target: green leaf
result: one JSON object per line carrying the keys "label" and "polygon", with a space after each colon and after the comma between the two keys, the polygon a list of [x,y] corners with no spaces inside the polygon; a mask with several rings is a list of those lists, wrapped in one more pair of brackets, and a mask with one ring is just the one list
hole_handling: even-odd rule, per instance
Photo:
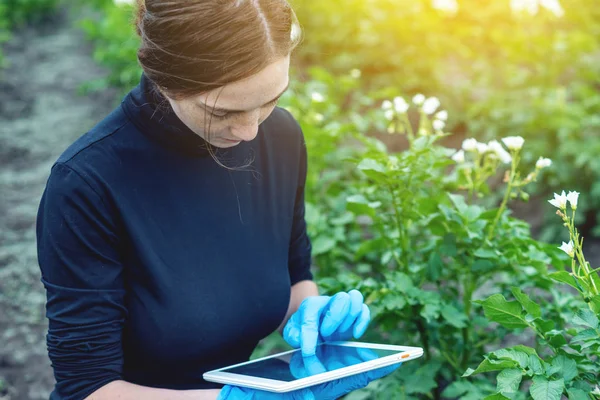
{"label": "green leaf", "polygon": [[575,324],[587,326],[593,329],[597,329],[599,324],[598,317],[589,309],[580,309],[575,316],[573,320]]}
{"label": "green leaf", "polygon": [[560,400],[565,387],[562,379],[558,380],[550,381],[545,377],[541,376],[533,376],[533,382],[530,388],[530,393],[534,400]]}
{"label": "green leaf", "polygon": [[525,352],[516,350],[513,348],[508,348],[506,349],[500,349],[493,352],[490,355],[495,357],[499,359],[507,359],[511,360],[516,361],[521,368],[525,368],[529,366],[530,362],[530,356],[534,356]]}
{"label": "green leaf", "polygon": [[357,194],[346,197],[347,209],[350,211],[360,215],[365,214],[363,215],[375,216],[375,209],[381,206],[381,202],[370,202],[361,194]]}
{"label": "green leaf", "polygon": [[590,398],[583,390],[575,388],[573,388],[567,390],[569,400],[589,400]]}
{"label": "green leaf", "polygon": [[314,255],[318,255],[326,253],[335,247],[336,243],[335,239],[330,237],[321,235],[316,238],[312,245],[312,252]]}
{"label": "green leaf", "polygon": [[444,235],[443,241],[440,247],[439,248],[440,253],[447,256],[452,257],[456,256],[457,252],[456,240],[456,236],[453,234],[448,234]]}
{"label": "green leaf", "polygon": [[497,394],[490,395],[485,397],[483,400],[510,400],[510,398],[506,397],[499,393],[495,393]]}
{"label": "green leaf", "polygon": [[371,170],[376,171],[381,173],[385,173],[386,171],[383,165],[374,159],[366,158],[359,163],[358,168],[364,171],[367,170]]}
{"label": "green leaf", "polygon": [[429,258],[427,272],[428,277],[430,281],[435,281],[439,278],[444,267],[444,264],[440,256],[437,252],[432,252]]}
{"label": "green leaf", "polygon": [[466,377],[482,373],[493,371],[499,371],[501,370],[515,368],[519,366],[519,363],[513,360],[491,360],[487,358],[474,370],[469,367],[461,377]]}
{"label": "green leaf", "polygon": [[522,377],[522,373],[520,369],[512,368],[514,369],[506,369],[500,372],[497,377],[497,391],[502,394],[513,394],[517,392],[521,383]]}
{"label": "green leaf", "polygon": [[535,318],[541,318],[541,307],[530,299],[528,295],[522,292],[520,288],[516,287],[511,287],[511,291],[515,297],[527,312]]}
{"label": "green leaf", "polygon": [[538,329],[540,331],[543,333],[547,333],[555,328],[555,322],[551,320],[544,320],[540,318],[536,318],[533,322]]}
{"label": "green leaf", "polygon": [[474,254],[475,257],[482,258],[496,258],[499,256],[498,255],[495,250],[489,249],[482,249],[482,248],[477,250]]}
{"label": "green leaf", "polygon": [[444,304],[441,309],[441,313],[444,319],[453,326],[460,329],[466,327],[467,316],[462,312],[453,306],[449,304]]}
{"label": "green leaf", "polygon": [[493,270],[495,266],[491,261],[483,259],[479,259],[481,260],[476,260],[471,266],[471,271],[476,272],[482,273],[487,272]]}
{"label": "green leaf", "polygon": [[598,314],[600,314],[600,295],[596,295],[591,298],[590,301],[591,308]]}
{"label": "green leaf", "polygon": [[406,304],[406,300],[404,294],[392,292],[385,295],[381,302],[382,304],[387,310],[392,311],[400,310],[404,308]]}
{"label": "green leaf", "polygon": [[483,306],[484,310],[485,316],[492,321],[500,323],[503,326],[509,329],[526,328],[528,325],[521,315],[523,309],[522,308],[521,304],[516,301],[509,302],[500,294],[495,294],[482,301],[478,300],[474,302]]}
{"label": "green leaf", "polygon": [[559,355],[552,361],[551,366],[552,373],[559,373],[566,383],[575,378],[578,374],[576,361],[567,357],[563,355]]}
{"label": "green leaf", "polygon": [[378,182],[385,180],[386,176],[386,172],[385,168],[382,164],[375,160],[368,158],[361,160],[358,166],[358,169],[362,170],[369,178],[373,179]]}
{"label": "green leaf", "polygon": [[559,272],[554,272],[549,274],[549,277],[554,280],[560,282],[565,283],[580,291],[581,290],[579,285],[578,285],[576,280],[569,272],[565,271],[557,271]]}
{"label": "green leaf", "polygon": [[586,329],[581,331],[575,336],[571,339],[571,343],[574,343],[582,341],[586,341],[592,339],[596,339],[600,336],[599,335],[595,329]]}
{"label": "green leaf", "polygon": [[460,213],[464,214],[469,206],[467,205],[465,201],[464,196],[450,193],[448,194],[452,202]]}

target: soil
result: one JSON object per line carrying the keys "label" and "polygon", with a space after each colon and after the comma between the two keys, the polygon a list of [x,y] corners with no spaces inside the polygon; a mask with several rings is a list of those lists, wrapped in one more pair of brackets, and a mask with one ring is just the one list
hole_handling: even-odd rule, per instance
{"label": "soil", "polygon": [[86,42],[82,32],[75,28],[73,18],[63,12],[37,26],[25,28],[13,34],[13,38],[4,47],[3,51],[9,64],[6,69],[0,71],[0,400],[23,400],[48,399],[54,380],[46,350],[45,337],[47,326],[45,315],[45,291],[40,281],[40,272],[37,262],[35,240],[35,221],[38,204],[52,164],[64,149],[111,110],[117,100],[116,93],[112,91],[83,96],[78,94],[79,86],[85,82],[103,77],[106,73],[93,62],[91,45]]}

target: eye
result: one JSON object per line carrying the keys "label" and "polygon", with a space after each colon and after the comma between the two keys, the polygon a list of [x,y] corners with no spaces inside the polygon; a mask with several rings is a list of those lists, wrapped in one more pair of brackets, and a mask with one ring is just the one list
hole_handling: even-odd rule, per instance
{"label": "eye", "polygon": [[[241,113],[232,113],[218,114],[214,114],[213,112],[212,116],[214,119],[221,120],[227,119],[230,116],[239,114]],[[262,108],[268,108],[273,106],[277,104],[279,100],[279,98],[274,100],[269,103],[265,104]]]}

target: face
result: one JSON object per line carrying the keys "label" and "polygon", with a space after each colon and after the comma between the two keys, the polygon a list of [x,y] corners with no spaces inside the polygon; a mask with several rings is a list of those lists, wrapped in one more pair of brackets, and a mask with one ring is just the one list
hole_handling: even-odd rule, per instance
{"label": "face", "polygon": [[[213,145],[222,148],[232,147],[243,141],[249,141],[255,138],[258,132],[258,127],[271,113],[275,107],[279,98],[287,88],[289,80],[289,72],[290,58],[289,56],[271,64],[257,74],[238,82],[232,83],[203,94],[181,100],[168,99],[175,113],[190,129]],[[208,135],[204,129],[209,129]]]}

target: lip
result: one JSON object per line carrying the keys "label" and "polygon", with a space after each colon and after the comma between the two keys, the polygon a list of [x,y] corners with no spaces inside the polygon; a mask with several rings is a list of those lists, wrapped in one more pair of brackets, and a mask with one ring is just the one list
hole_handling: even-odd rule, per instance
{"label": "lip", "polygon": [[220,138],[223,140],[230,143],[239,143],[242,141],[240,140],[233,140],[224,138]]}

